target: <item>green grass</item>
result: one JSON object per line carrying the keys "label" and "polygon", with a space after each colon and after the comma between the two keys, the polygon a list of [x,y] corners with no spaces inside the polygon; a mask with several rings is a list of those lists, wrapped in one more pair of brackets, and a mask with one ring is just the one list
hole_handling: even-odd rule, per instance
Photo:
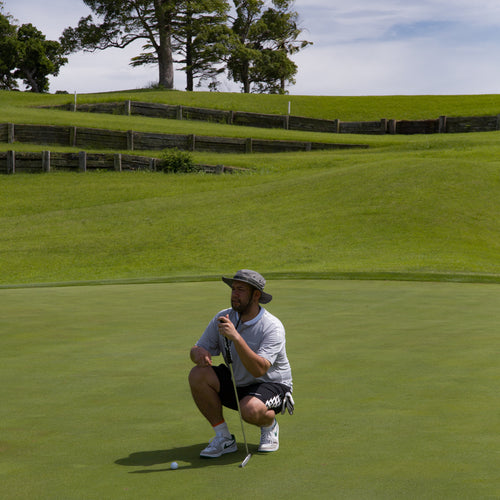
{"label": "green grass", "polygon": [[[495,115],[500,113],[500,95],[412,96],[368,96],[364,97],[268,95],[225,93],[136,90],[98,94],[83,94],[77,96],[77,102],[83,103],[104,102],[116,102],[126,100],[143,101],[227,110],[277,114],[287,114],[290,101],[292,115],[329,119],[339,119],[345,121],[366,121],[383,119],[434,119],[440,116],[472,116]],[[37,95],[29,93],[15,93],[1,91],[0,96],[0,103],[15,106],[32,106],[74,103],[74,95]]]}
{"label": "green grass", "polygon": [[[256,498],[274,492],[286,498],[390,499],[495,498],[499,490],[497,365],[500,264],[500,149],[497,133],[455,135],[360,137],[371,149],[270,155],[221,155],[196,153],[195,161],[249,167],[247,174],[218,176],[103,172],[0,176],[0,401],[0,489],[2,497],[19,499],[238,498],[251,485]],[[186,378],[191,365],[187,353],[213,314],[228,303],[228,287],[208,280],[244,267],[256,268],[271,279],[268,286],[275,298],[268,308],[285,322],[295,382],[296,414],[281,418],[281,448],[275,455],[255,455],[245,469],[238,469],[244,452],[211,463],[197,458],[212,433],[191,402]],[[80,98],[92,100],[126,98],[249,110],[278,109],[291,98],[293,113],[320,116],[320,109],[338,109],[340,118],[369,120],[393,110],[396,118],[426,118],[441,115],[498,114],[498,96],[387,98],[303,98],[306,112],[299,113],[302,97],[135,92]],[[0,109],[6,122],[67,124],[228,135],[242,133],[265,138],[300,138],[353,141],[353,137],[237,129],[217,125],[36,110],[27,106],[66,102],[73,96],[44,96],[1,92]],[[136,284],[38,287],[44,283],[79,284],[120,282]],[[4,144],[2,150],[74,149]],[[246,426],[251,451],[255,453],[259,429]],[[226,414],[243,450],[236,413]],[[439,283],[443,281],[489,281],[497,284]],[[167,469],[174,459],[181,465],[177,472]]]}
{"label": "green grass", "polygon": [[[453,134],[402,136],[356,136],[356,140],[371,145],[368,150],[322,151],[308,153],[233,155],[195,153],[196,162],[249,168],[247,174],[228,176],[192,175],[167,175],[155,173],[103,173],[0,176],[0,284],[125,280],[156,280],[164,278],[209,276],[245,266],[283,275],[347,275],[420,277],[439,276],[496,280],[500,274],[500,149],[497,132],[476,134]],[[69,96],[42,96],[0,92],[0,107],[21,121],[44,122],[143,130],[230,135],[251,132],[254,137],[351,141],[354,136],[263,130],[195,122],[34,110],[26,106],[65,99]],[[235,95],[214,97],[206,95],[207,104],[218,98],[241,99],[241,107],[252,97]],[[29,150],[30,145],[2,144],[1,149]],[[184,94],[143,92],[144,97]],[[274,96],[254,96],[255,103]],[[478,107],[484,100],[477,96]]]}
{"label": "green grass", "polygon": [[[500,410],[495,382],[500,376],[496,353],[500,349],[497,324],[500,289],[498,285],[327,281],[270,281],[267,286],[275,298],[268,308],[284,322],[295,383],[296,413],[280,417],[281,447],[275,455],[254,455],[245,469],[237,468],[245,453],[236,412],[225,414],[240,444],[240,452],[215,461],[199,460],[198,454],[212,433],[193,405],[186,382],[191,364],[187,352],[213,314],[227,303],[229,290],[222,282],[7,290],[0,290],[2,313],[0,320],[0,474],[2,497],[15,499],[162,498],[236,498],[252,484],[252,494],[259,497],[276,490],[283,498],[391,499],[414,498],[424,499],[495,498],[500,488],[497,415]],[[245,426],[251,452],[255,452],[259,434],[257,428]],[[178,471],[167,470],[174,459],[181,466]]]}
{"label": "green grass", "polygon": [[434,119],[440,116],[471,116],[494,115],[500,113],[500,95],[416,96],[393,96],[341,97],[337,96],[249,95],[233,93],[130,91],[107,94],[92,94],[79,97],[82,102],[97,102],[101,101],[114,102],[120,100],[144,100],[169,104],[211,108],[216,109],[254,112],[258,113],[287,114],[290,101],[292,115],[329,119],[339,119],[345,121],[366,121],[383,119]]}
{"label": "green grass", "polygon": [[117,173],[26,175],[0,177],[0,225],[3,236],[0,242],[0,282],[4,284],[205,275],[250,266],[269,272],[383,273],[461,273],[500,274],[500,172],[497,158],[481,148],[464,151],[460,158],[451,147],[443,150],[346,152],[242,157],[241,161],[221,162],[243,166],[260,165],[257,173],[231,176],[190,175],[177,176],[151,173]]}

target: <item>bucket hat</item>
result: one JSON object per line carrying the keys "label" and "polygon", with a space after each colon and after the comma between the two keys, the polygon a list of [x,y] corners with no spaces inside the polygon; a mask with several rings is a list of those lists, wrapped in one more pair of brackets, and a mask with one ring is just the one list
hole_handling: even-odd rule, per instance
{"label": "bucket hat", "polygon": [[224,277],[223,275],[222,279],[228,286],[232,286],[233,281],[240,281],[249,284],[254,287],[261,292],[261,296],[259,300],[260,303],[265,304],[269,303],[272,299],[272,295],[264,292],[264,288],[266,281],[262,275],[255,271],[251,270],[244,269],[236,272],[236,274],[232,278]]}

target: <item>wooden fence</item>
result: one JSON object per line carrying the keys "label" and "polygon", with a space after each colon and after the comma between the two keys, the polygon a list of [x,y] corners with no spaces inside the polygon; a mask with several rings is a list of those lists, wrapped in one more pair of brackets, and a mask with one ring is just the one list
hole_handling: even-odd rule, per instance
{"label": "wooden fence", "polygon": [[[64,153],[47,151],[37,152],[24,152],[9,151],[0,153],[0,174],[31,173],[41,173],[53,171],[72,171],[81,172],[102,170],[115,171],[137,171],[141,170],[156,171],[160,169],[160,160],[156,158],[124,154],[98,153],[93,154],[83,151],[76,153]],[[245,170],[241,168],[219,165],[194,165],[195,169],[207,173],[232,173]]]}
{"label": "wooden fence", "polygon": [[[450,117],[442,116],[436,119],[418,120],[394,120],[382,119],[377,121],[359,122],[347,122],[336,119],[332,120],[318,119],[288,115],[277,115],[218,110],[199,108],[177,105],[171,105],[132,101],[114,103],[78,104],[76,110],[89,112],[134,115],[162,118],[195,120],[263,128],[278,128],[290,130],[332,133],[367,134],[424,134],[447,133],[483,132],[500,130],[500,115],[475,117]],[[74,103],[58,106],[58,109],[75,110]]]}
{"label": "wooden fence", "polygon": [[90,149],[141,150],[162,150],[168,148],[176,148],[184,150],[195,151],[225,153],[267,153],[307,151],[325,149],[367,148],[367,145],[322,143],[303,141],[269,140],[246,138],[232,138],[189,135],[178,135],[151,133],[132,131],[117,131],[79,127],[34,125],[4,123],[0,125],[0,141],[10,143],[16,142],[47,145],[46,144],[76,147]]}

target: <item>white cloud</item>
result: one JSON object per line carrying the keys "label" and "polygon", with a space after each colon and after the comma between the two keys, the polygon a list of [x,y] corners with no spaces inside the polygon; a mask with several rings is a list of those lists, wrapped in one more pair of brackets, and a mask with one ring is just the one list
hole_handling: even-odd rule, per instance
{"label": "white cloud", "polygon": [[388,0],[377,2],[375,9],[371,0],[333,1],[317,1],[298,0],[295,5],[301,14],[303,26],[315,26],[308,34],[315,45],[305,50],[294,58],[299,67],[299,73],[292,93],[333,95],[494,93],[499,91],[497,84],[500,72],[491,61],[491,55],[500,45],[500,6],[497,1],[481,0],[473,3],[460,0],[428,1],[408,1]]}

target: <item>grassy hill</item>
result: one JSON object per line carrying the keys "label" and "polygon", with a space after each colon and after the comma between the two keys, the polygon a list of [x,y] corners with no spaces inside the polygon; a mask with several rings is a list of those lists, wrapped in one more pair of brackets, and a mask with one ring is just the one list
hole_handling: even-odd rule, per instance
{"label": "grassy hill", "polygon": [[[253,129],[205,123],[118,116],[108,116],[35,109],[29,106],[67,102],[72,96],[43,96],[1,92],[0,100],[3,122],[69,124],[107,128],[205,134],[369,143],[370,150],[318,152],[264,155],[228,155],[196,153],[196,161],[250,168],[248,174],[225,176],[195,175],[168,175],[157,173],[115,173],[24,175],[0,176],[0,284],[9,284],[103,280],[150,280],[181,277],[199,278],[250,266],[273,275],[373,276],[430,279],[500,279],[500,147],[497,133],[420,136],[347,136]],[[254,111],[278,112],[291,99],[292,113],[317,117],[366,120],[377,118],[429,118],[441,115],[493,115],[500,111],[500,96],[330,98],[137,91],[78,97],[85,101],[132,99]],[[48,149],[40,146],[0,144],[5,149],[33,150]],[[324,116],[325,110],[338,111],[335,116]]]}

